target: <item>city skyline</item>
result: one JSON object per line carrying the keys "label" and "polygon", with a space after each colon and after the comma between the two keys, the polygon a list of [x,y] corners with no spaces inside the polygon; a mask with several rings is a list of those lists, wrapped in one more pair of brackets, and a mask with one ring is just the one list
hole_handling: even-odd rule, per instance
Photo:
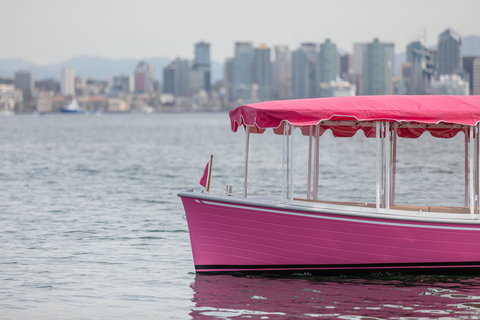
{"label": "city skyline", "polygon": [[290,6],[280,6],[274,1],[255,2],[248,0],[238,3],[211,1],[204,3],[183,0],[175,3],[140,1],[129,1],[119,2],[86,0],[79,4],[55,0],[36,2],[32,0],[21,0],[7,3],[0,14],[0,36],[2,43],[0,59],[13,58],[23,59],[42,65],[66,60],[77,55],[103,56],[117,59],[156,56],[165,56],[173,59],[177,57],[193,59],[194,51],[191,44],[202,40],[211,44],[211,58],[215,61],[223,62],[234,54],[233,41],[248,41],[256,45],[264,43],[268,46],[284,44],[296,49],[303,42],[323,43],[329,37],[342,50],[352,53],[355,42],[371,42],[375,37],[384,42],[395,43],[396,52],[403,52],[409,42],[426,39],[426,46],[436,45],[439,34],[449,27],[464,36],[479,35],[480,23],[476,16],[480,9],[480,2],[473,0],[448,1],[444,0],[403,1],[399,2],[375,0],[355,1],[342,1],[340,5],[325,1],[310,2],[302,0],[296,1],[294,9]]}

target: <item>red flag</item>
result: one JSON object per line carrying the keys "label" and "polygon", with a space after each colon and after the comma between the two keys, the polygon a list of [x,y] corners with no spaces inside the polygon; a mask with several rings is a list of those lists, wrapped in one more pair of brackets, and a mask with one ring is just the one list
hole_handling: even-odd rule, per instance
{"label": "red flag", "polygon": [[203,175],[199,183],[205,188],[206,188],[207,184],[209,168],[209,164],[211,163],[207,162]]}

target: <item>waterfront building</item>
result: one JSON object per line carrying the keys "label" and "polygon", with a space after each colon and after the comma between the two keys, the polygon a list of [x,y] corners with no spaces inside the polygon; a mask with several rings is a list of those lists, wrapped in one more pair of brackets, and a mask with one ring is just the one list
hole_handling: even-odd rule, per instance
{"label": "waterfront building", "polygon": [[60,85],[61,89],[61,94],[65,96],[74,96],[75,94],[75,75],[74,68],[72,67],[66,66],[61,69],[61,81]]}
{"label": "waterfront building", "polygon": [[47,113],[52,111],[53,103],[53,95],[40,95],[36,100],[36,104],[35,111],[39,113]]}
{"label": "waterfront building", "polygon": [[235,42],[235,55],[232,62],[232,101],[243,100],[251,100],[252,94],[252,86],[254,78],[253,72],[255,55],[255,50],[250,42]]}
{"label": "waterfront building", "polygon": [[451,29],[448,29],[441,34],[440,35],[438,41],[437,64],[438,72],[438,76],[446,74],[453,74],[462,71],[462,41],[461,37],[458,33]]}
{"label": "waterfront building", "polygon": [[34,80],[33,73],[31,72],[17,71],[14,75],[14,85],[16,89],[18,89],[22,90],[24,100],[31,98],[34,91]]}
{"label": "waterfront building", "polygon": [[257,48],[255,49],[254,70],[254,78],[253,82],[257,85],[256,98],[255,100],[260,101],[265,101],[271,99],[272,73],[271,54],[271,49],[264,44],[262,44]]}
{"label": "waterfront building", "polygon": [[272,95],[274,99],[287,99],[291,98],[291,54],[288,46],[284,45],[277,45],[274,49],[275,55],[275,59],[272,66]]}
{"label": "waterfront building", "polygon": [[8,113],[14,110],[18,110],[21,105],[22,105],[23,101],[23,94],[21,89],[16,89],[13,84],[6,84],[0,83],[0,109]]}
{"label": "waterfront building", "polygon": [[337,78],[336,80],[332,80],[327,82],[320,82],[320,97],[332,97],[351,96],[355,96],[356,90],[356,86],[347,81]]}
{"label": "waterfront building", "polygon": [[469,95],[469,83],[456,74],[449,75],[445,74],[441,75],[437,81],[434,81],[431,87],[427,89],[427,94],[436,95]]}
{"label": "waterfront building", "polygon": [[140,61],[137,65],[134,72],[134,93],[154,93],[154,66],[144,61]]}
{"label": "waterfront building", "polygon": [[107,103],[107,111],[110,112],[125,112],[130,110],[130,106],[128,102],[124,99],[118,98],[108,98]]}
{"label": "waterfront building", "polygon": [[340,76],[340,60],[336,44],[332,43],[330,39],[328,39],[322,44],[320,44],[320,50],[318,56],[317,73],[318,71],[318,83],[334,81]]}

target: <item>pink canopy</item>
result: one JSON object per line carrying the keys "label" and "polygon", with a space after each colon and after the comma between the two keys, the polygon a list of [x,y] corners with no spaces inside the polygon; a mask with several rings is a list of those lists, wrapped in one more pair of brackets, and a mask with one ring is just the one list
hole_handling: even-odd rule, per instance
{"label": "pink canopy", "polygon": [[[282,133],[284,123],[302,127],[321,124],[321,130],[331,129],[335,135],[343,137],[352,136],[360,129],[364,131],[367,136],[375,136],[375,131],[372,126],[368,126],[368,122],[379,121],[395,122],[400,124],[398,135],[408,137],[418,137],[425,131],[429,131],[432,135],[447,138],[455,136],[462,129],[461,125],[476,125],[480,120],[480,96],[361,96],[272,101],[243,105],[230,111],[231,127],[233,131],[237,131],[239,126],[251,126],[251,132],[261,133],[268,128],[273,128],[276,133]],[[442,126],[430,126],[436,124],[442,124]],[[339,125],[331,126],[336,121]],[[354,122],[347,125],[350,120]],[[342,126],[342,122],[346,124]]]}

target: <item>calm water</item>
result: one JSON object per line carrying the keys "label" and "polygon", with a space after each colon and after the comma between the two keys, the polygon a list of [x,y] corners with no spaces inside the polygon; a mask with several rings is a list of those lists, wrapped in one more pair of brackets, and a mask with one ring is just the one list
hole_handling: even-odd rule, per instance
{"label": "calm water", "polygon": [[[363,319],[480,319],[480,277],[376,275],[366,277],[316,278],[298,276],[286,279],[272,278],[195,275],[186,222],[177,192],[191,186],[200,191],[198,182],[210,154],[214,154],[212,190],[220,193],[226,184],[233,184],[237,193],[243,178],[243,133],[231,133],[227,114],[175,114],[75,116],[69,115],[0,117],[0,319],[312,319],[316,318]],[[463,205],[463,135],[453,139],[432,145],[424,138],[399,144],[397,200],[405,204]],[[338,142],[327,135],[322,143],[322,167],[320,191],[325,199],[372,201],[373,141],[356,137]],[[252,136],[250,194],[279,194],[277,184],[281,179],[281,163],[275,149],[282,147],[273,136]],[[299,179],[294,186],[297,194],[304,192],[306,141],[298,134],[296,169]],[[348,185],[337,184],[340,179],[348,180]]]}

